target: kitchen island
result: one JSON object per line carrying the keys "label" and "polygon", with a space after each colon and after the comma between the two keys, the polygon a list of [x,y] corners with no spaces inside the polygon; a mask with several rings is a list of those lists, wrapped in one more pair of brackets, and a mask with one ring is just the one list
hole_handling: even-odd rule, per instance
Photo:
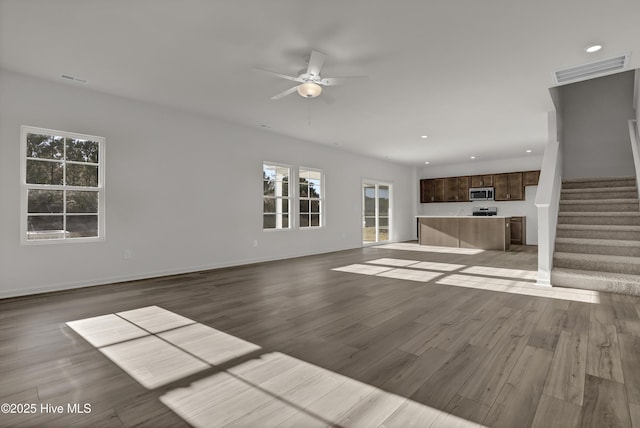
{"label": "kitchen island", "polygon": [[510,218],[501,216],[418,216],[418,241],[420,245],[442,246],[449,247],[507,251],[510,247]]}

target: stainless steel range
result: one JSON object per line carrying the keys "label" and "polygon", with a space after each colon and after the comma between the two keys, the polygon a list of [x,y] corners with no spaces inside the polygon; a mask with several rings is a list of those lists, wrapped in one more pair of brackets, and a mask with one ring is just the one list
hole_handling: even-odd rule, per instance
{"label": "stainless steel range", "polygon": [[472,215],[475,216],[496,216],[497,214],[497,207],[473,207],[472,210]]}

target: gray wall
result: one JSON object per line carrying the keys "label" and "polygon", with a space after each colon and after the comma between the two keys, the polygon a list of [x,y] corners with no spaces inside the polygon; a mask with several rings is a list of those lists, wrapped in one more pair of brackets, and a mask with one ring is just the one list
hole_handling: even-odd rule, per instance
{"label": "gray wall", "polygon": [[559,87],[558,91],[560,102],[559,121],[562,125],[563,178],[577,178],[631,176],[635,174],[627,122],[635,117],[633,106],[634,80],[634,71],[629,71]]}
{"label": "gray wall", "polygon": [[[0,71],[0,261],[0,297],[47,291],[325,252],[362,246],[361,189],[363,177],[393,183],[392,239],[398,241],[415,238],[416,190],[416,168],[349,153],[332,147],[288,138],[269,131],[238,126],[209,117],[108,95],[69,85],[40,80],[8,72]],[[46,245],[20,245],[20,125],[28,125],[106,137],[106,238],[105,242]],[[263,160],[322,169],[326,177],[326,227],[316,230],[262,231],[262,164]],[[126,249],[132,250],[133,258],[124,260],[123,254]]]}

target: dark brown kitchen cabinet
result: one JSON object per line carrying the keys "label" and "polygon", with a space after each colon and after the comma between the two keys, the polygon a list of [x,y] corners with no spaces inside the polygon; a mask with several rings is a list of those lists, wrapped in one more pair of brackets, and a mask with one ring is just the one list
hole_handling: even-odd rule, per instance
{"label": "dark brown kitchen cabinet", "polygon": [[433,180],[434,182],[434,195],[433,202],[444,202],[446,201],[445,196],[445,179],[443,178],[438,178]]}
{"label": "dark brown kitchen cabinet", "polygon": [[540,172],[539,170],[535,171],[527,171],[523,173],[523,178],[524,186],[537,185],[539,180]]}
{"label": "dark brown kitchen cabinet", "polygon": [[494,186],[494,175],[475,175],[477,176],[472,176],[470,177],[471,181],[471,186],[469,186],[473,188],[486,187],[490,187]]}
{"label": "dark brown kitchen cabinet", "polygon": [[420,179],[420,203],[428,203],[433,202],[434,196],[434,179]]}
{"label": "dark brown kitchen cabinet", "polygon": [[511,244],[520,245],[526,245],[526,222],[525,217],[510,217],[510,226]]}
{"label": "dark brown kitchen cabinet", "polygon": [[462,201],[464,202],[469,201],[469,191],[470,177],[466,176],[464,177],[459,177],[457,178],[458,192],[458,196],[457,201]]}
{"label": "dark brown kitchen cabinet", "polygon": [[458,177],[449,177],[444,179],[444,200],[448,202],[454,202],[458,200]]}
{"label": "dark brown kitchen cabinet", "polygon": [[494,176],[495,198],[496,201],[519,200],[524,200],[524,193],[523,176],[522,172],[515,172],[517,173],[495,174]]}

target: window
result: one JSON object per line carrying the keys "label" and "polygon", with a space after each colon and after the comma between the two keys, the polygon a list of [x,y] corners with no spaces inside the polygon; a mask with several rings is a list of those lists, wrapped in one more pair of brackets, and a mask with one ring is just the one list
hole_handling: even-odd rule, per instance
{"label": "window", "polygon": [[303,228],[312,227],[321,227],[323,223],[322,213],[323,215],[323,176],[322,171],[301,167],[299,169],[299,227]]}
{"label": "window", "polygon": [[45,242],[90,241],[104,239],[104,138],[23,126],[21,135],[22,231],[22,243]]}
{"label": "window", "polygon": [[290,168],[287,166],[265,163],[263,165],[263,229],[288,229],[291,227],[290,222],[289,208],[290,192]]}

